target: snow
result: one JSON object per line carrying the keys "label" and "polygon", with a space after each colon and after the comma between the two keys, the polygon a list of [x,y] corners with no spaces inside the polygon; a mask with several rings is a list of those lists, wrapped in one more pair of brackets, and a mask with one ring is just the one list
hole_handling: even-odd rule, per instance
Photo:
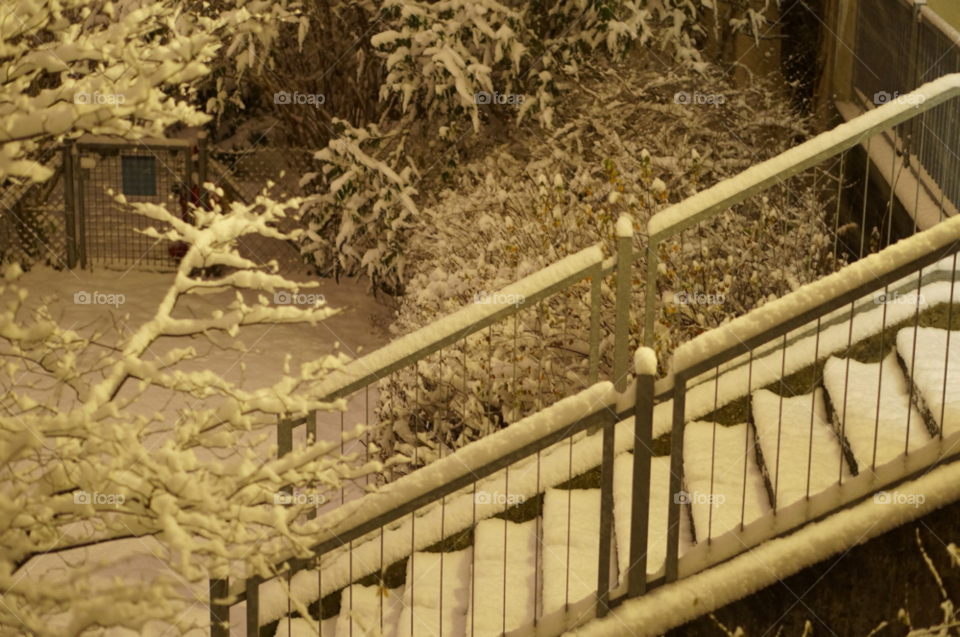
{"label": "snow", "polygon": [[[897,336],[897,349],[908,370],[913,366],[911,379],[919,392],[919,396],[915,395],[915,399],[922,399],[937,425],[943,432],[943,436],[949,436],[960,429],[960,343],[958,337],[960,332],[951,333],[949,361],[947,358],[947,330],[920,327],[916,334],[916,354],[914,358],[914,328],[901,329]],[[945,371],[947,384],[944,392]]]}
{"label": "snow", "polygon": [[[831,402],[834,429],[845,437],[856,460],[859,471],[869,470],[875,464],[884,464],[903,454],[907,443],[906,429],[908,420],[910,424],[909,444],[911,452],[929,443],[932,439],[920,413],[910,402],[907,383],[897,361],[897,352],[891,352],[880,364],[866,364],[850,359],[829,358],[824,373],[824,385]],[[874,463],[874,445],[876,437],[876,460]],[[849,374],[846,368],[849,361]]]}
{"label": "snow", "polygon": [[[810,512],[805,502],[792,511],[779,511],[762,536],[751,538],[730,537],[728,554],[732,558],[702,572],[690,572],[690,568],[703,568],[705,564],[685,565],[702,557],[693,553],[700,549],[716,551],[723,540],[696,548],[681,561],[681,579],[674,583],[660,587],[637,599],[626,601],[605,618],[594,620],[570,632],[571,637],[653,637],[785,579],[800,571],[960,499],[960,462],[940,465],[916,480],[897,486],[902,493],[923,493],[926,501],[920,505],[900,503],[878,505],[871,497],[783,537],[776,538],[798,521],[787,519],[795,512],[813,515],[827,506],[833,507],[870,493],[905,471],[909,474],[935,461],[960,441],[960,436],[954,436],[912,455],[910,466],[878,468],[880,479],[867,472],[811,500],[818,500],[824,504]],[[712,559],[720,560],[723,556],[713,554]],[[742,542],[752,547],[748,552]],[[772,538],[760,543],[761,538]]]}
{"label": "snow", "polygon": [[472,548],[460,551],[445,553],[415,553],[407,563],[406,584],[396,635],[400,636],[435,637],[439,635],[464,635],[466,629]]}
{"label": "snow", "polygon": [[395,637],[402,605],[402,588],[390,590],[375,586],[354,585],[343,589],[341,600],[341,610],[336,619],[336,628],[335,637],[361,637],[365,635],[381,635],[385,637]]}
{"label": "snow", "polygon": [[844,479],[850,476],[850,470],[842,456],[842,450],[836,435],[828,425],[822,388],[817,388],[813,396],[781,397],[767,390],[759,390],[753,394],[752,411],[767,478],[772,488],[777,510],[806,498],[809,472],[809,495],[814,495],[837,483],[842,471]]}
{"label": "snow", "polygon": [[[539,609],[539,590],[543,580],[540,574],[538,524],[536,520],[519,524],[503,520],[491,519],[479,522],[474,531],[474,557],[472,588],[470,596],[470,609],[467,615],[466,635],[480,637],[495,637],[521,627],[533,626],[535,603]],[[503,594],[505,581],[507,594]]]}
{"label": "snow", "polygon": [[628,238],[633,236],[634,229],[633,228],[633,218],[628,214],[623,214],[618,218],[616,226],[616,233],[619,238]]}
{"label": "snow", "polygon": [[[372,375],[376,377],[384,376],[400,366],[401,361],[410,364],[408,358],[433,347],[438,343],[452,343],[475,331],[480,324],[491,317],[505,311],[509,307],[494,303],[472,303],[411,333],[394,340],[360,360],[354,361],[331,375],[318,391],[322,395],[336,395],[345,388],[361,384]],[[534,300],[536,295],[568,278],[579,275],[586,276],[587,269],[603,262],[603,254],[600,246],[593,246],[567,257],[500,290],[500,294],[525,299],[528,304]]]}
{"label": "snow", "polygon": [[677,374],[702,361],[743,343],[792,318],[814,309],[827,301],[875,281],[880,277],[919,258],[945,248],[960,238],[960,218],[954,217],[927,231],[916,234],[887,248],[881,253],[872,254],[821,280],[808,284],[789,294],[732,321],[707,332],[680,346],[675,352],[673,369]]}
{"label": "snow", "polygon": [[[317,637],[317,632],[311,623],[304,619],[297,617],[279,622],[276,632],[274,633],[275,637]],[[336,630],[338,618],[334,617],[321,621],[321,637],[340,637]],[[234,634],[240,634],[233,630]]]}
{"label": "snow", "polygon": [[657,371],[657,360],[656,353],[651,348],[645,347],[641,347],[636,350],[634,358],[634,371],[636,375],[656,375]]}
{"label": "snow", "polygon": [[[914,316],[915,306],[904,303],[895,303],[884,306],[876,305],[871,294],[857,302],[851,331],[849,305],[822,318],[818,338],[815,321],[802,331],[797,330],[788,342],[785,354],[781,346],[781,338],[755,349],[752,367],[748,363],[748,356],[741,356],[720,367],[720,386],[714,384],[715,371],[711,370],[689,382],[686,397],[686,417],[688,421],[697,419],[749,393],[779,380],[782,365],[785,377],[831,355],[846,350],[849,342],[856,342],[877,334],[887,326],[893,325]],[[923,301],[921,310],[949,301],[951,297],[950,281],[936,280],[937,276],[950,279],[953,259],[950,257],[924,270]],[[672,430],[672,400],[657,404],[654,410],[654,438]],[[890,287],[891,291],[903,289],[915,293],[917,287],[915,275],[912,282],[908,276]],[[656,390],[658,394],[671,388],[674,379],[670,376],[657,382]],[[960,281],[954,286],[953,299],[960,299]],[[634,397],[627,397],[630,405],[633,406]]]}
{"label": "snow", "polygon": [[[654,574],[663,569],[666,556],[666,540],[668,527],[668,513],[670,497],[669,481],[670,475],[669,456],[652,457],[651,468],[650,501],[648,524],[647,563],[647,574]],[[623,453],[614,460],[614,527],[617,544],[617,556],[621,583],[624,583],[630,562],[629,543],[631,524],[633,484],[633,454]],[[692,545],[693,541],[688,515],[683,514],[680,519],[680,552],[681,556]]]}
{"label": "snow", "polygon": [[772,184],[858,144],[872,134],[890,128],[892,124],[930,109],[960,92],[960,76],[946,76],[920,86],[912,93],[926,97],[923,104],[918,106],[905,100],[893,101],[807,141],[714,186],[682,201],[653,217],[648,226],[652,244],[693,225],[713,212],[725,210],[748,195],[761,191]]}
{"label": "snow", "polygon": [[[754,433],[747,423],[727,427],[709,422],[698,422],[686,424],[684,434],[684,484],[689,496],[689,506],[693,519],[696,538],[699,543],[718,536],[741,526],[741,511],[743,525],[749,524],[769,512],[771,508],[763,477],[756,459]],[[744,488],[744,471],[746,467],[746,488]]]}
{"label": "snow", "polygon": [[600,489],[583,490],[579,489],[567,490],[548,489],[545,494],[543,512],[544,527],[543,538],[543,614],[548,615],[565,608],[566,604],[580,601],[596,594],[598,578],[600,505]]}

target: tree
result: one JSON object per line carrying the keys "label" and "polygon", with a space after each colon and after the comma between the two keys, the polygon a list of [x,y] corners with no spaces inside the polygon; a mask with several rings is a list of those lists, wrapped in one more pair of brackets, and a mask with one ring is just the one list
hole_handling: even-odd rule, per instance
{"label": "tree", "polygon": [[[46,305],[28,311],[28,291],[19,284],[20,266],[7,266],[0,295],[9,301],[0,312],[0,337],[6,372],[0,397],[0,549],[0,635],[31,633],[46,637],[83,634],[97,627],[120,626],[139,631],[151,618],[182,625],[184,599],[170,577],[142,584],[98,582],[99,564],[70,569],[67,584],[54,587],[31,579],[21,570],[33,557],[123,538],[154,536],[164,549],[158,557],[180,581],[197,582],[241,566],[243,573],[269,575],[283,550],[305,554],[319,525],[304,518],[346,481],[383,469],[380,463],[363,461],[358,454],[341,455],[339,442],[308,444],[279,459],[272,443],[263,459],[255,449],[273,436],[278,419],[342,408],[344,403],[323,403],[312,392],[329,371],[342,367],[345,356],[329,356],[288,369],[279,382],[247,391],[209,370],[185,371],[184,363],[203,360],[197,346],[223,347],[216,337],[226,334],[233,349],[247,351],[239,338],[249,326],[322,321],[336,312],[324,306],[272,305],[264,295],[305,288],[238,254],[237,243],[252,234],[296,241],[272,226],[301,204],[297,199],[279,203],[263,196],[251,207],[234,202],[229,211],[196,209],[194,226],[154,204],[134,204],[132,209],[158,222],[146,234],[191,245],[153,317],[134,330],[126,330],[124,319],[116,316],[117,332],[85,336],[57,324]],[[137,405],[151,389],[191,400],[174,424]],[[223,309],[186,319],[180,306],[188,296],[236,290],[236,300]],[[285,507],[274,498],[285,485],[295,485],[306,496]],[[218,279],[193,278],[190,273],[219,266],[229,273]],[[160,355],[153,354],[160,338],[177,343]],[[256,303],[245,303],[242,293],[259,293]],[[349,441],[363,434],[359,428],[345,436]]]}

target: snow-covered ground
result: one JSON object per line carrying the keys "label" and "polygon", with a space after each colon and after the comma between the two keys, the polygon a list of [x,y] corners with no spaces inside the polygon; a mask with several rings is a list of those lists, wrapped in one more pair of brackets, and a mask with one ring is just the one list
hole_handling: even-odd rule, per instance
{"label": "snow-covered ground", "polygon": [[[186,371],[207,369],[247,390],[272,384],[281,379],[285,357],[289,355],[292,367],[342,350],[354,358],[379,348],[389,340],[385,329],[392,311],[367,294],[365,281],[322,279],[318,288],[306,292],[324,294],[328,306],[339,309],[340,313],[315,326],[282,324],[244,328],[237,338],[251,349],[245,354],[234,349],[214,347],[201,339],[191,342],[201,357],[177,367]],[[25,274],[20,282],[30,292],[26,306],[33,308],[44,302],[60,325],[88,337],[98,331],[107,334],[107,340],[113,340],[119,329],[127,337],[152,316],[174,277],[170,272],[100,269],[74,272],[37,268]],[[151,537],[120,540],[34,559],[24,567],[24,576],[34,580],[63,577],[66,571],[84,563],[110,564],[103,575],[133,580],[166,577],[176,582],[175,575],[161,563],[161,545]],[[349,401],[347,413],[335,412],[318,413],[318,438],[339,441],[341,428],[367,421],[368,405],[371,418],[377,401],[376,387],[370,388],[369,396],[362,392]],[[202,409],[216,403],[193,399],[151,387],[133,407],[132,412],[147,415],[159,412],[164,416],[164,424],[174,427],[181,409]],[[227,306],[235,292],[203,296],[189,296],[174,314],[180,316],[202,315]],[[198,603],[188,610],[182,621],[205,627],[210,610],[200,600],[206,593],[203,587],[179,581],[180,589],[196,594]],[[241,437],[263,458],[276,439],[272,428]],[[80,292],[123,295],[122,305],[75,304],[74,296]],[[142,634],[155,636],[176,634],[167,626],[154,621],[146,626]],[[157,357],[184,343],[162,338],[150,352]],[[349,485],[341,496],[348,501],[361,494],[361,485]],[[170,430],[156,432],[145,444],[157,447]],[[305,441],[305,427],[299,427],[294,434],[294,445]],[[215,336],[216,343],[228,346],[234,339],[226,335]],[[341,504],[337,497],[321,509],[321,514]],[[36,377],[30,373],[20,380],[18,391]],[[129,635],[129,631],[114,629],[105,631],[109,635]],[[267,439],[256,445],[252,442],[258,435]],[[251,293],[244,298],[248,304],[256,300]],[[63,397],[60,406],[67,406],[70,397]],[[206,634],[206,627],[194,634]]]}

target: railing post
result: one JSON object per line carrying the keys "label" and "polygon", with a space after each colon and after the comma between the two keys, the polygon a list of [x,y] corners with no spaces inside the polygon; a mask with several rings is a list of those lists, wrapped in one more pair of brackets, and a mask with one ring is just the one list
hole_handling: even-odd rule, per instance
{"label": "railing post", "polygon": [[261,582],[261,578],[256,575],[252,575],[245,581],[246,617],[246,631],[247,637],[259,637],[259,586]]}
{"label": "railing post", "polygon": [[[305,423],[306,431],[306,436],[309,444],[311,437],[315,445],[317,441],[316,437],[317,431],[317,411],[312,411],[307,414]],[[318,514],[318,507],[316,507],[305,515],[307,519],[315,519]]]}
{"label": "railing post", "polygon": [[600,325],[602,298],[601,292],[602,280],[602,265],[597,265],[591,281],[591,312],[590,335],[590,353],[588,379],[590,385],[597,383],[599,378],[599,353]]}
{"label": "railing post", "polygon": [[278,458],[286,455],[292,451],[292,443],[293,431],[292,420],[285,419],[278,422],[277,431]]}
{"label": "railing post", "polygon": [[644,347],[653,348],[655,341],[655,330],[658,260],[659,239],[650,236],[647,248],[647,278],[645,294],[645,316],[643,342]]}
{"label": "railing post", "polygon": [[651,349],[645,347],[637,349],[634,366],[637,376],[634,416],[635,428],[634,434],[631,524],[629,551],[629,568],[626,578],[628,582],[628,598],[634,598],[645,594],[646,587],[652,448],[654,381],[657,365],[656,353]]}
{"label": "railing post", "polygon": [[603,617],[609,612],[610,566],[612,547],[613,502],[615,429],[618,421],[612,413],[603,428],[601,478],[601,498],[598,577],[597,608],[597,617]]}
{"label": "railing post", "polygon": [[230,637],[229,622],[229,606],[215,601],[217,599],[221,600],[229,596],[229,579],[225,576],[220,579],[215,579],[211,577],[209,587],[210,629],[210,637]]}
{"label": "railing post", "polygon": [[616,391],[622,392],[626,389],[627,379],[630,315],[631,277],[633,223],[630,215],[621,215],[617,224],[618,247],[617,262],[616,317],[615,330],[613,383]]}
{"label": "railing post", "polygon": [[77,262],[76,229],[74,187],[75,189],[74,168],[72,149],[73,145],[71,141],[66,141],[61,152],[63,169],[62,175],[64,198],[64,212],[66,231],[67,265],[70,269],[75,269]]}
{"label": "railing post", "polygon": [[77,236],[79,257],[81,268],[86,268],[87,264],[86,235],[85,210],[84,181],[85,173],[86,169],[83,168],[79,149],[77,143],[71,146],[71,155],[73,159],[73,166],[75,173],[75,194],[74,198],[76,214]]}
{"label": "railing post", "polygon": [[668,510],[667,554],[666,559],[665,582],[670,583],[678,579],[679,544],[681,507],[680,498],[682,487],[683,463],[683,444],[684,432],[686,376],[681,372],[675,375],[673,394],[673,419],[671,439],[671,446],[670,483]]}
{"label": "railing post", "polygon": [[[908,56],[907,77],[904,84],[910,93],[919,86],[919,66],[918,62],[921,13],[922,6],[926,5],[926,0],[914,0],[912,12],[910,38]],[[913,117],[906,122],[905,129],[906,138],[904,142],[904,164],[910,166],[912,147],[919,132],[917,118]]]}
{"label": "railing post", "polygon": [[204,185],[207,181],[208,157],[208,151],[207,134],[204,130],[197,134],[198,148],[198,169],[199,207],[206,209],[208,196],[207,192]]}

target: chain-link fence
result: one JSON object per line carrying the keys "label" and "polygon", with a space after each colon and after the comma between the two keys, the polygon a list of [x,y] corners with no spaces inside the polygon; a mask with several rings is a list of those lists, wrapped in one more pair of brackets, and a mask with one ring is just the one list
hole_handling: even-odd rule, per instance
{"label": "chain-link fence", "polygon": [[[235,200],[251,206],[265,189],[275,200],[310,194],[299,187],[301,176],[316,169],[311,152],[302,149],[260,148],[239,152],[200,149],[187,140],[150,140],[143,145],[112,138],[85,136],[71,147],[49,150],[46,165],[55,175],[42,183],[11,180],[0,189],[0,261],[19,263],[26,269],[38,263],[61,267],[101,265],[175,268],[185,246],[146,235],[143,231],[157,223],[116,203],[114,195],[122,193],[129,203],[153,203],[164,207],[177,217],[187,214],[188,202],[195,202],[200,176],[224,189],[224,206]],[[310,267],[302,260],[298,244],[252,234],[240,240],[240,254],[257,263],[266,264],[275,261],[284,274],[308,273]],[[281,222],[279,229],[287,233],[300,227],[299,219],[289,218]]]}
{"label": "chain-link fence", "polygon": [[16,180],[9,183],[7,187],[0,189],[0,263],[16,262],[26,269],[38,264],[61,268],[67,264],[67,237],[64,213],[64,193],[62,177],[63,170],[60,152],[53,152],[46,155],[45,167],[54,173],[52,178],[42,183],[31,183],[24,180]]}
{"label": "chain-link fence", "polygon": [[190,145],[187,141],[165,140],[165,145],[151,143],[149,147],[122,143],[78,143],[77,216],[80,260],[82,264],[133,266],[175,267],[178,261],[178,247],[166,239],[156,239],[143,233],[146,228],[156,226],[156,222],[117,204],[113,195],[122,192],[129,203],[150,203],[162,205],[172,214],[181,216],[179,190],[186,187]]}
{"label": "chain-link fence", "polygon": [[[312,152],[300,149],[282,148],[255,148],[244,152],[223,151],[211,148],[208,164],[207,179],[223,188],[228,198],[238,199],[244,203],[251,204],[266,189],[272,197],[277,199],[310,194],[300,187],[299,182],[304,174],[316,171]],[[255,262],[266,264],[275,259],[283,273],[307,273],[310,267],[302,259],[299,247],[294,243],[256,235],[243,237],[239,253]],[[288,232],[301,227],[298,219],[286,218],[279,227],[281,231]]]}

